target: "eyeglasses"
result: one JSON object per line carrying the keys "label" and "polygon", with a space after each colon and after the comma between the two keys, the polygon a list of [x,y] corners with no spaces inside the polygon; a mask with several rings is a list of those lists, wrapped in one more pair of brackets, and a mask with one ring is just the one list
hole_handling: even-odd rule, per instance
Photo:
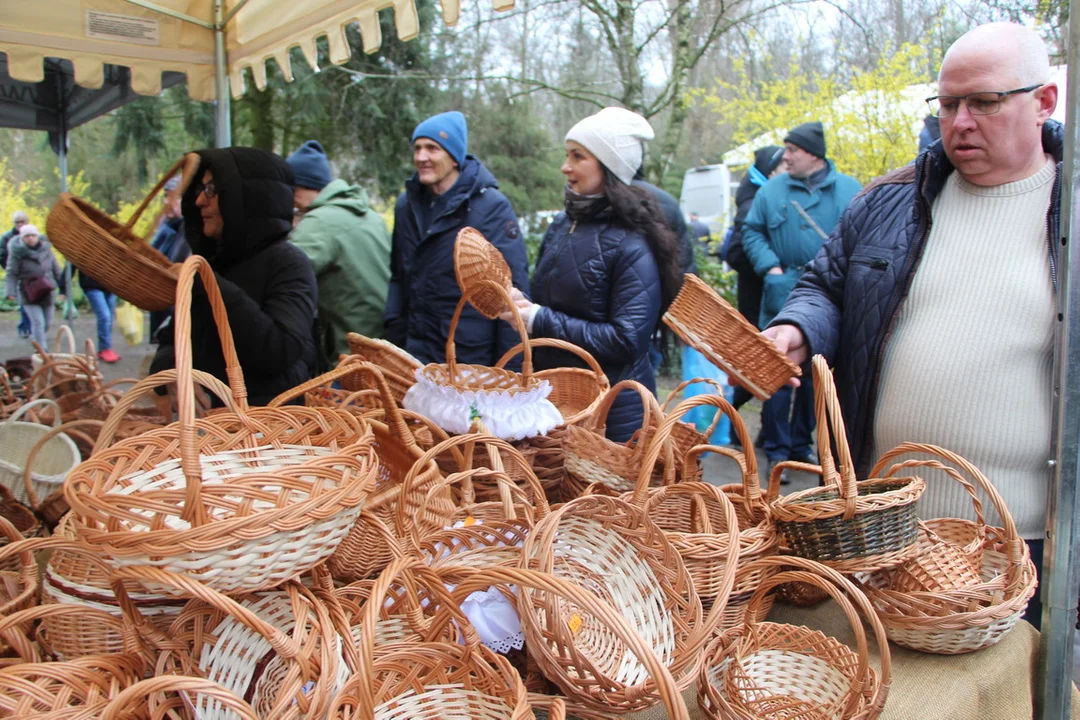
{"label": "eyeglasses", "polygon": [[208,200],[216,197],[216,187],[213,181],[202,184],[199,186],[196,194],[196,198],[200,194],[205,194]]}
{"label": "eyeglasses", "polygon": [[961,96],[955,96],[943,95],[926,98],[932,116],[942,118],[952,117],[956,115],[962,102],[966,102],[969,112],[973,115],[992,115],[1000,111],[1002,104],[1007,96],[1026,93],[1042,88],[1044,84],[1037,84],[1026,87],[1002,92],[979,92]]}

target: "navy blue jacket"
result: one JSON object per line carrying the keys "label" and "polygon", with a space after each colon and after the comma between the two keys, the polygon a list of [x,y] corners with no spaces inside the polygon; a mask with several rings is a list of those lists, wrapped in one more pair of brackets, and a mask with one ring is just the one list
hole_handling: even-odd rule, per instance
{"label": "navy blue jacket", "polygon": [[[934,143],[919,155],[915,162],[876,181],[854,199],[837,227],[797,284],[773,324],[794,324],[802,330],[812,353],[824,355],[834,367],[837,387],[858,476],[866,476],[872,457],[873,427],[882,362],[893,325],[917,270],[932,221],[930,210],[953,168],[940,143]],[[1055,121],[1048,121],[1043,129],[1043,148],[1059,162],[1047,222],[1051,282],[1055,289],[1060,223],[1061,165],[1065,128]]]}
{"label": "navy blue jacket", "polygon": [[[498,189],[494,176],[475,157],[467,156],[457,181],[444,195],[433,198],[414,173],[396,202],[391,259],[391,276],[385,315],[386,339],[404,348],[423,363],[445,362],[450,321],[461,293],[455,276],[453,254],[457,234],[464,226],[474,227],[502,252],[511,270],[514,286],[528,294],[527,256],[522,234],[510,202]],[[489,320],[470,306],[463,311],[455,337],[456,359],[463,363],[493,366],[503,354],[521,340],[510,324],[497,320]],[[426,234],[422,234],[422,203],[432,203],[431,220]]]}
{"label": "navy blue jacket", "polygon": [[[556,218],[545,234],[532,279],[532,300],[542,306],[533,320],[532,336],[562,339],[586,349],[600,363],[612,384],[625,379],[637,380],[655,393],[655,376],[649,357],[650,339],[657,327],[661,308],[661,283],[659,270],[643,234],[601,220],[575,224],[563,213]],[[643,411],[637,394],[625,391],[614,404],[608,417],[607,435],[615,441],[625,441],[641,426]],[[570,353],[539,347],[533,356],[536,369],[584,365],[583,361]]]}
{"label": "navy blue jacket", "polygon": [[[220,241],[202,235],[201,211],[195,204],[200,183],[193,181],[181,200],[187,239],[192,252],[206,257],[213,269],[223,298],[251,405],[264,405],[279,394],[311,378],[316,368],[317,288],[314,272],[309,259],[287,239],[293,221],[293,174],[288,164],[275,154],[251,148],[235,147],[197,151],[201,159],[196,178],[211,170],[225,227]],[[209,372],[227,383],[225,363],[211,309],[200,280],[196,279],[192,300],[193,367]],[[151,365],[151,373],[175,366],[174,340],[172,331],[161,333],[161,344]]]}

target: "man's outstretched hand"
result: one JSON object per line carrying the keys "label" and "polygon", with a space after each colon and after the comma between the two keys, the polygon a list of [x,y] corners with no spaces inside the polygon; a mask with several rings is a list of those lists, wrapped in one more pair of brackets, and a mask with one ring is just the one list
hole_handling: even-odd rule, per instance
{"label": "man's outstretched hand", "polygon": [[[761,333],[773,342],[781,352],[785,354],[791,361],[800,366],[809,359],[809,349],[802,331],[796,326],[788,324],[779,324],[766,329]],[[788,381],[793,386],[798,387],[800,383],[796,377]]]}

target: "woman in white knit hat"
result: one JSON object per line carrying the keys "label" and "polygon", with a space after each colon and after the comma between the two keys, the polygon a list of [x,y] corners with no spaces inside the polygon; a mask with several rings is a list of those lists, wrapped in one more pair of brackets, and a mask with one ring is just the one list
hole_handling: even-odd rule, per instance
{"label": "woman in white knit hat", "polygon": [[[515,291],[519,311],[533,337],[558,338],[584,348],[598,360],[612,384],[633,378],[655,392],[655,374],[649,358],[650,342],[663,311],[676,295],[682,282],[681,241],[665,226],[662,213],[651,192],[630,184],[643,159],[644,143],[655,136],[646,119],[623,108],[607,108],[577,123],[566,135],[566,160],[561,169],[566,178],[565,209],[546,230],[527,298]],[[608,416],[607,435],[615,441],[625,441],[641,426],[643,409],[636,393],[626,392],[616,401]],[[582,361],[570,353],[539,347],[533,354],[536,369],[583,365]]]}
{"label": "woman in white knit hat", "polygon": [[27,313],[31,324],[31,338],[42,347],[46,346],[46,336],[52,321],[57,288],[64,292],[64,277],[48,240],[32,225],[26,224],[21,227],[19,236],[10,242],[6,271],[6,295],[9,300],[17,300]]}

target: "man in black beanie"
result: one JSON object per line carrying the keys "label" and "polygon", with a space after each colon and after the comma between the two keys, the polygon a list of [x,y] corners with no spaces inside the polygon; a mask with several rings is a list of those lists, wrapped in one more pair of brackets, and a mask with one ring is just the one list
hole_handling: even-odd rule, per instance
{"label": "man in black beanie", "polygon": [[[769,180],[756,195],[744,225],[742,239],[746,255],[764,283],[758,326],[764,329],[777,314],[808,263],[813,259],[860,188],[855,179],[836,171],[834,164],[826,158],[826,144],[822,123],[813,121],[794,127],[784,139],[784,156],[788,173]],[[793,388],[785,386],[763,404],[762,421],[764,447],[770,467],[784,460],[817,462],[811,446],[815,421],[811,374],[807,367],[792,403]]]}

